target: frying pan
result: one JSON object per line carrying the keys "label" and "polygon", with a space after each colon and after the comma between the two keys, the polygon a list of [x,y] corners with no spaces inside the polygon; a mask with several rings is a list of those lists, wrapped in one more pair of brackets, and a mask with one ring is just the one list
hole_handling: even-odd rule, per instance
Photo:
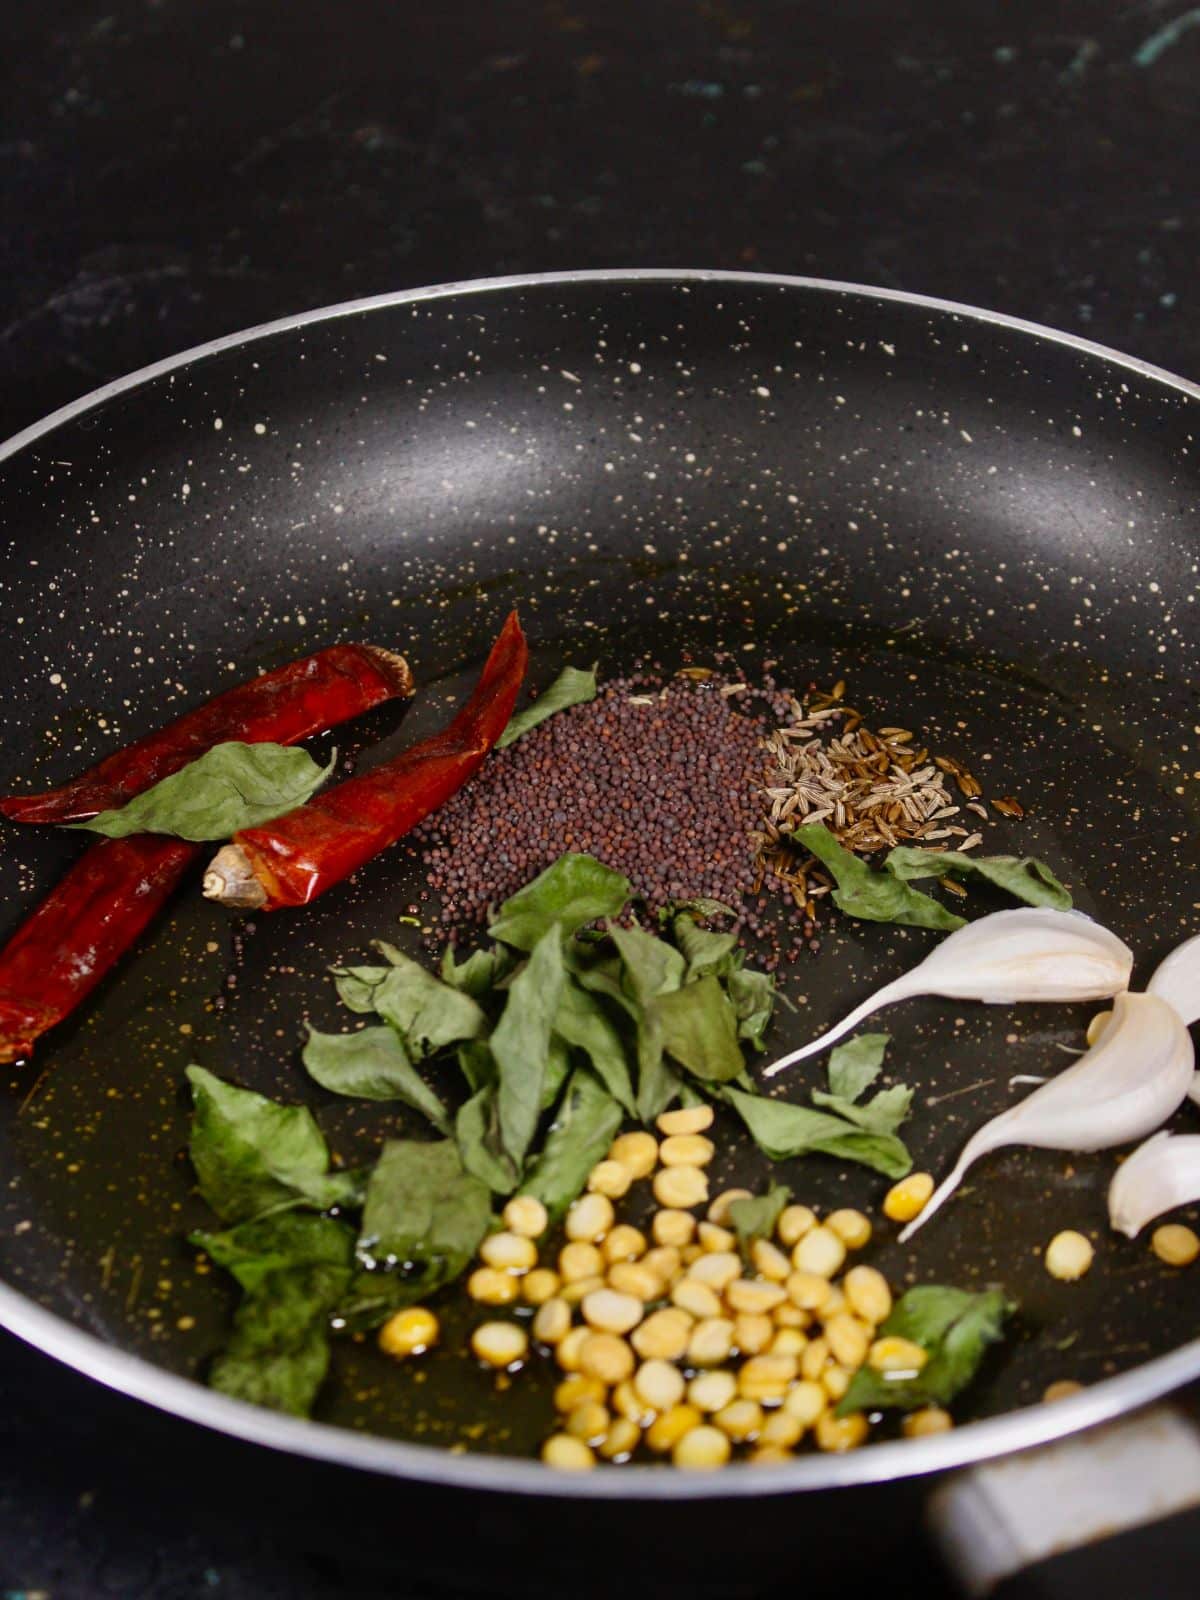
{"label": "frying pan", "polygon": [[[519,605],[540,683],[565,660],[676,665],[722,650],[799,688],[844,678],[856,705],[962,757],[993,793],[1018,795],[1028,817],[988,828],[988,847],[1041,854],[1137,953],[1136,983],[1200,921],[1196,733],[1200,388],[1086,341],[969,307],[852,285],[744,274],[631,270],[495,280],[383,296],[276,322],[164,361],[78,401],[0,447],[0,689],[5,705],[0,774],[41,788],[250,672],[340,639],[365,638],[406,651],[423,690],[410,711],[378,710],[347,738],[368,763],[433,727],[471,680],[505,609]],[[996,1155],[908,1252],[884,1241],[873,1256],[894,1281],[1002,1282],[1022,1305],[1013,1340],[986,1364],[954,1433],[709,1477],[633,1468],[553,1480],[530,1455],[544,1419],[537,1380],[513,1411],[515,1456],[447,1451],[457,1416],[418,1404],[407,1378],[382,1378],[370,1350],[346,1350],[317,1422],[305,1423],[228,1401],[197,1381],[233,1303],[180,1241],[206,1214],[189,1188],[182,1069],[189,1058],[285,1100],[305,1093],[294,1054],[300,1016],[333,1025],[324,968],[386,934],[423,894],[419,857],[401,847],[307,911],[237,923],[190,891],[84,1011],[0,1080],[0,1323],[111,1388],[247,1441],[432,1487],[574,1501],[672,1501],[705,1541],[704,1500],[807,1494],[805,1517],[839,1491],[916,1479],[1047,1443],[1131,1411],[1200,1375],[1190,1282],[1107,1235],[1103,1197],[1113,1158],[1016,1151]],[[969,1130],[1011,1103],[1013,1073],[1051,1071],[1080,1040],[1085,1010],[960,1008],[930,1001],[888,1015],[895,1073],[918,1086],[911,1141],[918,1165],[940,1173]],[[820,954],[785,975],[799,1010],[776,1026],[778,1049],[802,1041],[929,948],[916,931],[830,922]],[[8,830],[0,857],[2,936],[80,848],[69,835]],[[815,1203],[878,1205],[881,1181],[815,1160],[795,1166],[788,1181]],[[1101,1239],[1095,1270],[1069,1289],[1047,1279],[1038,1252],[1065,1225]],[[375,1147],[381,1118],[316,1099],[321,1120],[349,1159]],[[1072,1401],[1039,1405],[1042,1388],[1060,1376],[1087,1383]],[[447,1379],[486,1412],[484,1381],[458,1365]],[[762,1182],[766,1164],[741,1151],[728,1173]]]}

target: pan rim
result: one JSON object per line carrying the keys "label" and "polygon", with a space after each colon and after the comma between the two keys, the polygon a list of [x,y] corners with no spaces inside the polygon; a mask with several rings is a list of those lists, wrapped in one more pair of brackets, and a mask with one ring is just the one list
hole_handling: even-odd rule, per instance
{"label": "pan rim", "polygon": [[[119,1393],[246,1442],[344,1466],[464,1489],[583,1499],[728,1499],[850,1487],[934,1474],[1053,1442],[1146,1405],[1200,1375],[1200,1338],[1052,1406],[1034,1405],[930,1438],[883,1443],[845,1456],[810,1456],[748,1472],[687,1475],[644,1466],[618,1472],[565,1475],[536,1462],[502,1456],[454,1455],[442,1449],[282,1415],[229,1398],[106,1342],[38,1304],[10,1284],[0,1282],[0,1326],[50,1357]],[[858,283],[805,276],[708,269],[628,268],[521,274],[455,281],[344,301],[273,320],[205,342],[136,370],[75,399],[0,443],[0,463],[64,425],[135,388],[220,353],[326,321],[423,302],[511,290],[584,284],[738,284],[861,298],[916,307],[955,320],[982,322],[1075,350],[1200,401],[1200,384],[1103,344],[1033,321],[947,299]]]}
{"label": "pan rim", "polygon": [[850,281],[795,275],[701,268],[629,268],[504,275],[453,281],[332,303],[232,332],[142,367],[78,397],[0,442],[0,462],[57,428],[124,393],[204,359],[272,336],[343,317],[414,303],[515,289],[591,283],[721,283],[755,285],[851,296],[913,306],[962,319],[985,322],[1073,349],[1149,378],[1194,399],[1200,399],[1200,384],[1099,342],[1028,319],[948,299]]}

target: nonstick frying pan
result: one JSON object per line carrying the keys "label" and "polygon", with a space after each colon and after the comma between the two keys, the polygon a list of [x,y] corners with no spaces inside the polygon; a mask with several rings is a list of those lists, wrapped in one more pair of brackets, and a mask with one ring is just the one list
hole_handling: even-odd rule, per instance
{"label": "nonstick frying pan", "polygon": [[[336,306],[219,341],[105,387],[0,446],[0,685],[5,707],[0,763],[4,782],[55,783],[241,676],[339,639],[364,638],[406,651],[423,690],[409,712],[376,711],[350,737],[370,761],[433,726],[471,679],[505,609],[519,605],[543,683],[564,660],[675,665],[723,650],[798,687],[846,678],[853,701],[959,755],[1029,814],[989,830],[989,846],[1042,854],[1138,953],[1137,981],[1200,921],[1197,592],[1200,388],[1082,340],[963,306],[848,285],[738,273],[592,272],[463,284]],[[281,1099],[303,1094],[294,1049],[301,1015],[332,1023],[324,967],[386,934],[423,892],[419,860],[402,847],[308,910],[238,924],[190,890],[77,1019],[46,1040],[32,1065],[3,1070],[0,1322],[101,1382],[226,1432],[300,1454],[443,1485],[600,1498],[741,1496],[869,1484],[980,1461],[1110,1419],[1200,1375],[1191,1282],[1107,1234],[1103,1197],[1113,1158],[1015,1151],[993,1157],[907,1254],[888,1242],[875,1257],[896,1281],[1003,1282],[1022,1304],[1015,1338],[978,1379],[968,1424],[945,1436],[711,1478],[627,1469],[550,1482],[535,1460],[447,1452],[455,1418],[429,1410],[413,1444],[416,1400],[382,1381],[369,1353],[350,1351],[317,1423],[307,1424],[225,1401],[194,1381],[230,1313],[225,1289],[197,1273],[182,1233],[205,1215],[189,1188],[182,1069],[190,1057]],[[925,1003],[889,1015],[896,1072],[919,1086],[911,1139],[918,1164],[940,1173],[969,1130],[1011,1102],[1013,1073],[1051,1071],[1079,1041],[1088,1012],[1071,1008],[992,1009]],[[831,921],[821,953],[786,974],[800,1010],[777,1027],[779,1049],[800,1041],[926,952],[927,934]],[[0,855],[0,933],[6,935],[80,847],[73,837],[7,828]],[[1038,1252],[1059,1226],[1081,1226],[1102,1241],[1095,1270],[1068,1290],[1044,1275]],[[819,1203],[878,1204],[882,1180],[809,1161],[791,1181]],[[374,1146],[381,1123],[329,1102],[318,1111],[347,1156]],[[1047,1382],[1079,1377],[1087,1391],[1053,1407],[1037,1403]],[[541,1423],[535,1384],[518,1447],[530,1451]],[[765,1164],[741,1155],[732,1169],[762,1181]]]}

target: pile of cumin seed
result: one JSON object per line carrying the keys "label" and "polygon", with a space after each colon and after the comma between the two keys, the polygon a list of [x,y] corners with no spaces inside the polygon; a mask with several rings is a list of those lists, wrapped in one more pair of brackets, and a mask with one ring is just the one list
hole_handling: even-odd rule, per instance
{"label": "pile of cumin seed", "polygon": [[[811,919],[817,916],[817,902],[834,887],[829,874],[815,858],[803,855],[787,842],[786,834],[805,823],[823,823],[845,848],[862,856],[911,842],[935,850],[971,851],[984,840],[975,819],[986,822],[991,814],[980,783],[960,761],[917,744],[913,731],[892,725],[871,730],[858,710],[845,702],[846,684],[840,680],[830,691],[811,693],[803,705],[793,698],[789,702],[790,718],[764,739],[765,764],[761,794],[764,816],[753,838],[763,875],[776,879]],[[1002,815],[1019,819],[1024,813],[1020,803],[1010,796],[990,800],[991,807]],[[952,879],[944,879],[941,886],[960,896],[967,892]],[[964,825],[965,813],[970,813],[972,826]]]}

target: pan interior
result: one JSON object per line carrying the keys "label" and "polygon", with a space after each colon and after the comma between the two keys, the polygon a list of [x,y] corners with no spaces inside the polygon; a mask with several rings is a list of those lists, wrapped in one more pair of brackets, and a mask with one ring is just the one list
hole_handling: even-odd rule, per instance
{"label": "pan interior", "polygon": [[[0,464],[0,600],[14,643],[0,661],[6,708],[0,767],[5,782],[52,783],[247,673],[343,638],[366,638],[407,652],[423,691],[408,712],[384,708],[333,741],[375,761],[436,726],[469,685],[505,609],[517,604],[535,647],[531,681],[545,683],[565,660],[615,674],[644,659],[667,670],[728,650],[753,679],[765,668],[798,690],[844,678],[856,706],[961,758],[993,794],[1018,795],[1027,819],[988,825],[987,849],[1044,856],[1090,911],[1134,946],[1138,981],[1198,924],[1195,403],[1161,382],[1029,334],[916,305],[765,284],[698,282],[553,284],[399,304],[275,334],[183,367],[74,418]],[[189,1189],[182,1069],[190,1059],[277,1098],[310,1101],[340,1155],[355,1162],[403,1124],[389,1109],[341,1104],[307,1086],[296,1056],[302,1018],[337,1026],[326,967],[383,937],[423,948],[400,917],[429,907],[418,856],[403,846],[306,912],[236,921],[200,900],[194,882],[129,962],[27,1067],[3,1069],[0,1273],[65,1318],[179,1373],[196,1374],[227,1328],[233,1295],[183,1241],[211,1218]],[[1114,1158],[1017,1151],[988,1157],[944,1214],[903,1251],[885,1228],[868,1254],[895,1282],[1001,1283],[1021,1305],[1015,1338],[989,1362],[960,1416],[986,1416],[1034,1402],[1054,1378],[1095,1382],[1176,1347],[1195,1332],[1184,1284],[1145,1249],[1108,1235],[1103,1199]],[[1087,1008],[987,1008],[928,1002],[888,1012],[891,1074],[918,1087],[908,1139],[918,1166],[941,1173],[971,1129],[1013,1101],[1013,1074],[1053,1072],[1081,1042]],[[319,1416],[373,1431],[462,1447],[531,1453],[551,1416],[547,1374],[532,1368],[503,1395],[462,1355],[452,1312],[441,1353],[402,1371],[366,1343],[341,1345]],[[827,919],[820,952],[785,970],[777,1049],[799,1043],[931,948],[930,934]],[[81,846],[74,837],[7,830],[0,865],[4,935]],[[783,1170],[798,1198],[877,1211],[885,1180],[814,1158]],[[1079,1285],[1050,1281],[1039,1254],[1059,1227],[1078,1227],[1099,1241],[1095,1268]],[[768,1165],[722,1124],[719,1181],[763,1185]],[[798,1099],[820,1078],[807,1062],[790,1079]]]}

